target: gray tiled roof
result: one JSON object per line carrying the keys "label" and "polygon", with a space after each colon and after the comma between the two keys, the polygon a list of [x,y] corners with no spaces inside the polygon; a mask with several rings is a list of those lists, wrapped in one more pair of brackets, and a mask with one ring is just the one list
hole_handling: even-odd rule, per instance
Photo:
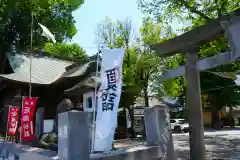
{"label": "gray tiled roof", "polygon": [[[162,104],[161,100],[160,102],[156,97],[149,96],[149,100],[148,98],[149,102],[149,106],[151,107]],[[144,97],[138,97],[135,102],[135,106],[144,106],[145,105],[144,101]]]}
{"label": "gray tiled roof", "polygon": [[87,62],[83,64],[73,67],[75,68],[70,69],[64,73],[63,72],[62,77],[75,77],[81,75],[83,75],[85,72],[90,71],[96,73],[96,63],[97,65],[96,61],[89,61],[91,62]]}
{"label": "gray tiled roof", "polygon": [[[68,71],[66,71],[66,67],[71,66],[74,62],[59,59],[46,56],[32,56],[32,77],[31,79],[33,84],[50,84],[54,82],[63,77],[69,77],[80,76],[85,73],[86,70],[88,69],[89,65],[93,63],[94,62],[89,62]],[[28,83],[30,78],[30,58],[28,55],[20,54],[16,54],[14,55],[8,54],[8,58],[11,66],[14,72],[15,73],[9,74],[0,75],[0,77],[16,81]]]}
{"label": "gray tiled roof", "polygon": [[85,88],[89,88],[87,89],[91,88],[92,89],[96,87],[96,82],[98,86],[99,85],[100,85],[101,82],[99,77],[94,76],[90,76],[92,77],[89,77],[81,81],[75,85],[71,88],[68,89],[63,92],[67,93],[77,91],[79,91],[76,93],[80,93],[79,90],[84,90]]}

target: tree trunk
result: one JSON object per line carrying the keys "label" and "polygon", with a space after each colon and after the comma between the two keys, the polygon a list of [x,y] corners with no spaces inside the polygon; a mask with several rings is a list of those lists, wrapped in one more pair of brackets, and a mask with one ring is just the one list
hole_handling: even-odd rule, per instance
{"label": "tree trunk", "polygon": [[235,123],[233,113],[233,107],[231,106],[229,106],[229,111],[228,118],[230,127],[234,128],[235,127]]}
{"label": "tree trunk", "polygon": [[3,71],[5,71],[6,63],[8,59],[7,54],[6,54],[9,50],[9,48],[11,52],[11,44],[9,42],[1,41],[0,42],[1,43],[0,50],[0,54],[1,52],[0,57],[0,70],[1,74],[2,74],[6,73]]}
{"label": "tree trunk", "polygon": [[136,133],[134,127],[135,123],[134,125],[135,118],[134,117],[134,105],[131,106],[133,107],[129,107],[132,109],[129,110],[131,118],[131,138],[136,138]]}
{"label": "tree trunk", "polygon": [[4,53],[3,52],[0,56],[0,73],[3,74],[4,72],[5,65],[6,57]]}
{"label": "tree trunk", "polygon": [[1,69],[1,71],[0,72],[4,74],[6,71],[5,70],[7,59],[6,55],[1,63],[2,63],[1,66],[2,64]]}
{"label": "tree trunk", "polygon": [[144,89],[144,99],[145,107],[149,107],[149,99],[148,95],[147,86],[145,84]]}
{"label": "tree trunk", "polygon": [[212,106],[211,114],[212,120],[211,122],[212,128],[216,129],[220,129],[221,127],[221,118],[220,118],[218,110],[216,106]]}
{"label": "tree trunk", "polygon": [[127,107],[124,106],[123,110],[124,108],[123,113],[124,111],[124,118],[125,124],[124,122],[125,126],[124,124],[125,134],[125,138],[128,138],[128,133],[127,122],[126,109]]}

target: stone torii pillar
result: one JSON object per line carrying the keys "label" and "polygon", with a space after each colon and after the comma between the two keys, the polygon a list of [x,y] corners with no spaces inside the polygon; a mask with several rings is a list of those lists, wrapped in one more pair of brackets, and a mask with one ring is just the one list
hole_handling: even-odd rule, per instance
{"label": "stone torii pillar", "polygon": [[189,112],[188,114],[189,120],[189,132],[190,138],[189,136],[190,151],[190,155],[191,159],[196,160],[204,160],[205,158],[205,154],[204,135],[203,118],[202,114],[201,93],[200,84],[199,71],[197,71],[197,64],[198,58],[197,51],[198,53],[198,48],[199,47],[195,46],[187,50],[186,58],[187,62],[186,67],[187,90],[187,104]]}

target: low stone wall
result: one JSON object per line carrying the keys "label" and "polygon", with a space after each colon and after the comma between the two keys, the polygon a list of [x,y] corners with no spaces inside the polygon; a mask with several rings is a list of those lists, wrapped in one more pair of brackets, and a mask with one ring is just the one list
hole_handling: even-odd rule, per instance
{"label": "low stone wall", "polygon": [[0,152],[0,160],[19,160],[19,156],[11,152],[6,149],[1,149]]}
{"label": "low stone wall", "polygon": [[[113,151],[106,153],[101,153],[91,154],[90,156],[90,160],[147,160],[161,160],[163,156],[161,149],[159,146],[153,146],[139,145],[141,146],[136,146],[128,148],[120,148],[114,151]],[[4,141],[0,141],[0,160],[58,160],[58,157],[56,152],[46,150],[38,148],[8,142]]]}
{"label": "low stone wall", "polygon": [[22,145],[10,142],[4,141],[0,141],[0,160],[52,160],[52,157],[56,156],[56,153],[51,151],[44,150],[39,148],[29,147],[31,146]]}
{"label": "low stone wall", "polygon": [[151,146],[141,145],[143,146],[138,146],[132,147],[128,149],[121,149],[107,153],[103,153],[93,154],[91,156],[91,160],[162,160],[163,158],[161,147],[157,146]]}
{"label": "low stone wall", "polygon": [[85,112],[73,111],[66,112],[59,114],[58,121],[58,153],[56,152],[44,150],[39,148],[35,148],[24,145],[21,145],[4,141],[0,141],[0,159],[11,160],[70,160],[162,160],[160,159],[176,160],[175,154],[172,142],[172,138],[169,126],[169,113],[167,107],[164,105],[160,105],[155,107],[150,108],[146,108],[144,113],[146,130],[146,142],[136,143],[138,144],[130,146],[124,145],[120,145],[118,149],[107,153],[103,153],[89,154],[89,143],[91,138],[89,135],[89,124],[88,113]]}

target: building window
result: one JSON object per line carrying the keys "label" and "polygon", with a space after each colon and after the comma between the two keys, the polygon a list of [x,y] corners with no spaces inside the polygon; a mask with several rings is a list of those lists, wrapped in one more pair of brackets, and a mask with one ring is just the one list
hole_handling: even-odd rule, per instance
{"label": "building window", "polygon": [[89,108],[92,108],[92,97],[88,97],[87,100],[87,106],[85,107]]}
{"label": "building window", "polygon": [[94,98],[94,92],[87,92],[89,93],[84,93],[83,96],[83,105],[84,111],[91,112],[93,112]]}

